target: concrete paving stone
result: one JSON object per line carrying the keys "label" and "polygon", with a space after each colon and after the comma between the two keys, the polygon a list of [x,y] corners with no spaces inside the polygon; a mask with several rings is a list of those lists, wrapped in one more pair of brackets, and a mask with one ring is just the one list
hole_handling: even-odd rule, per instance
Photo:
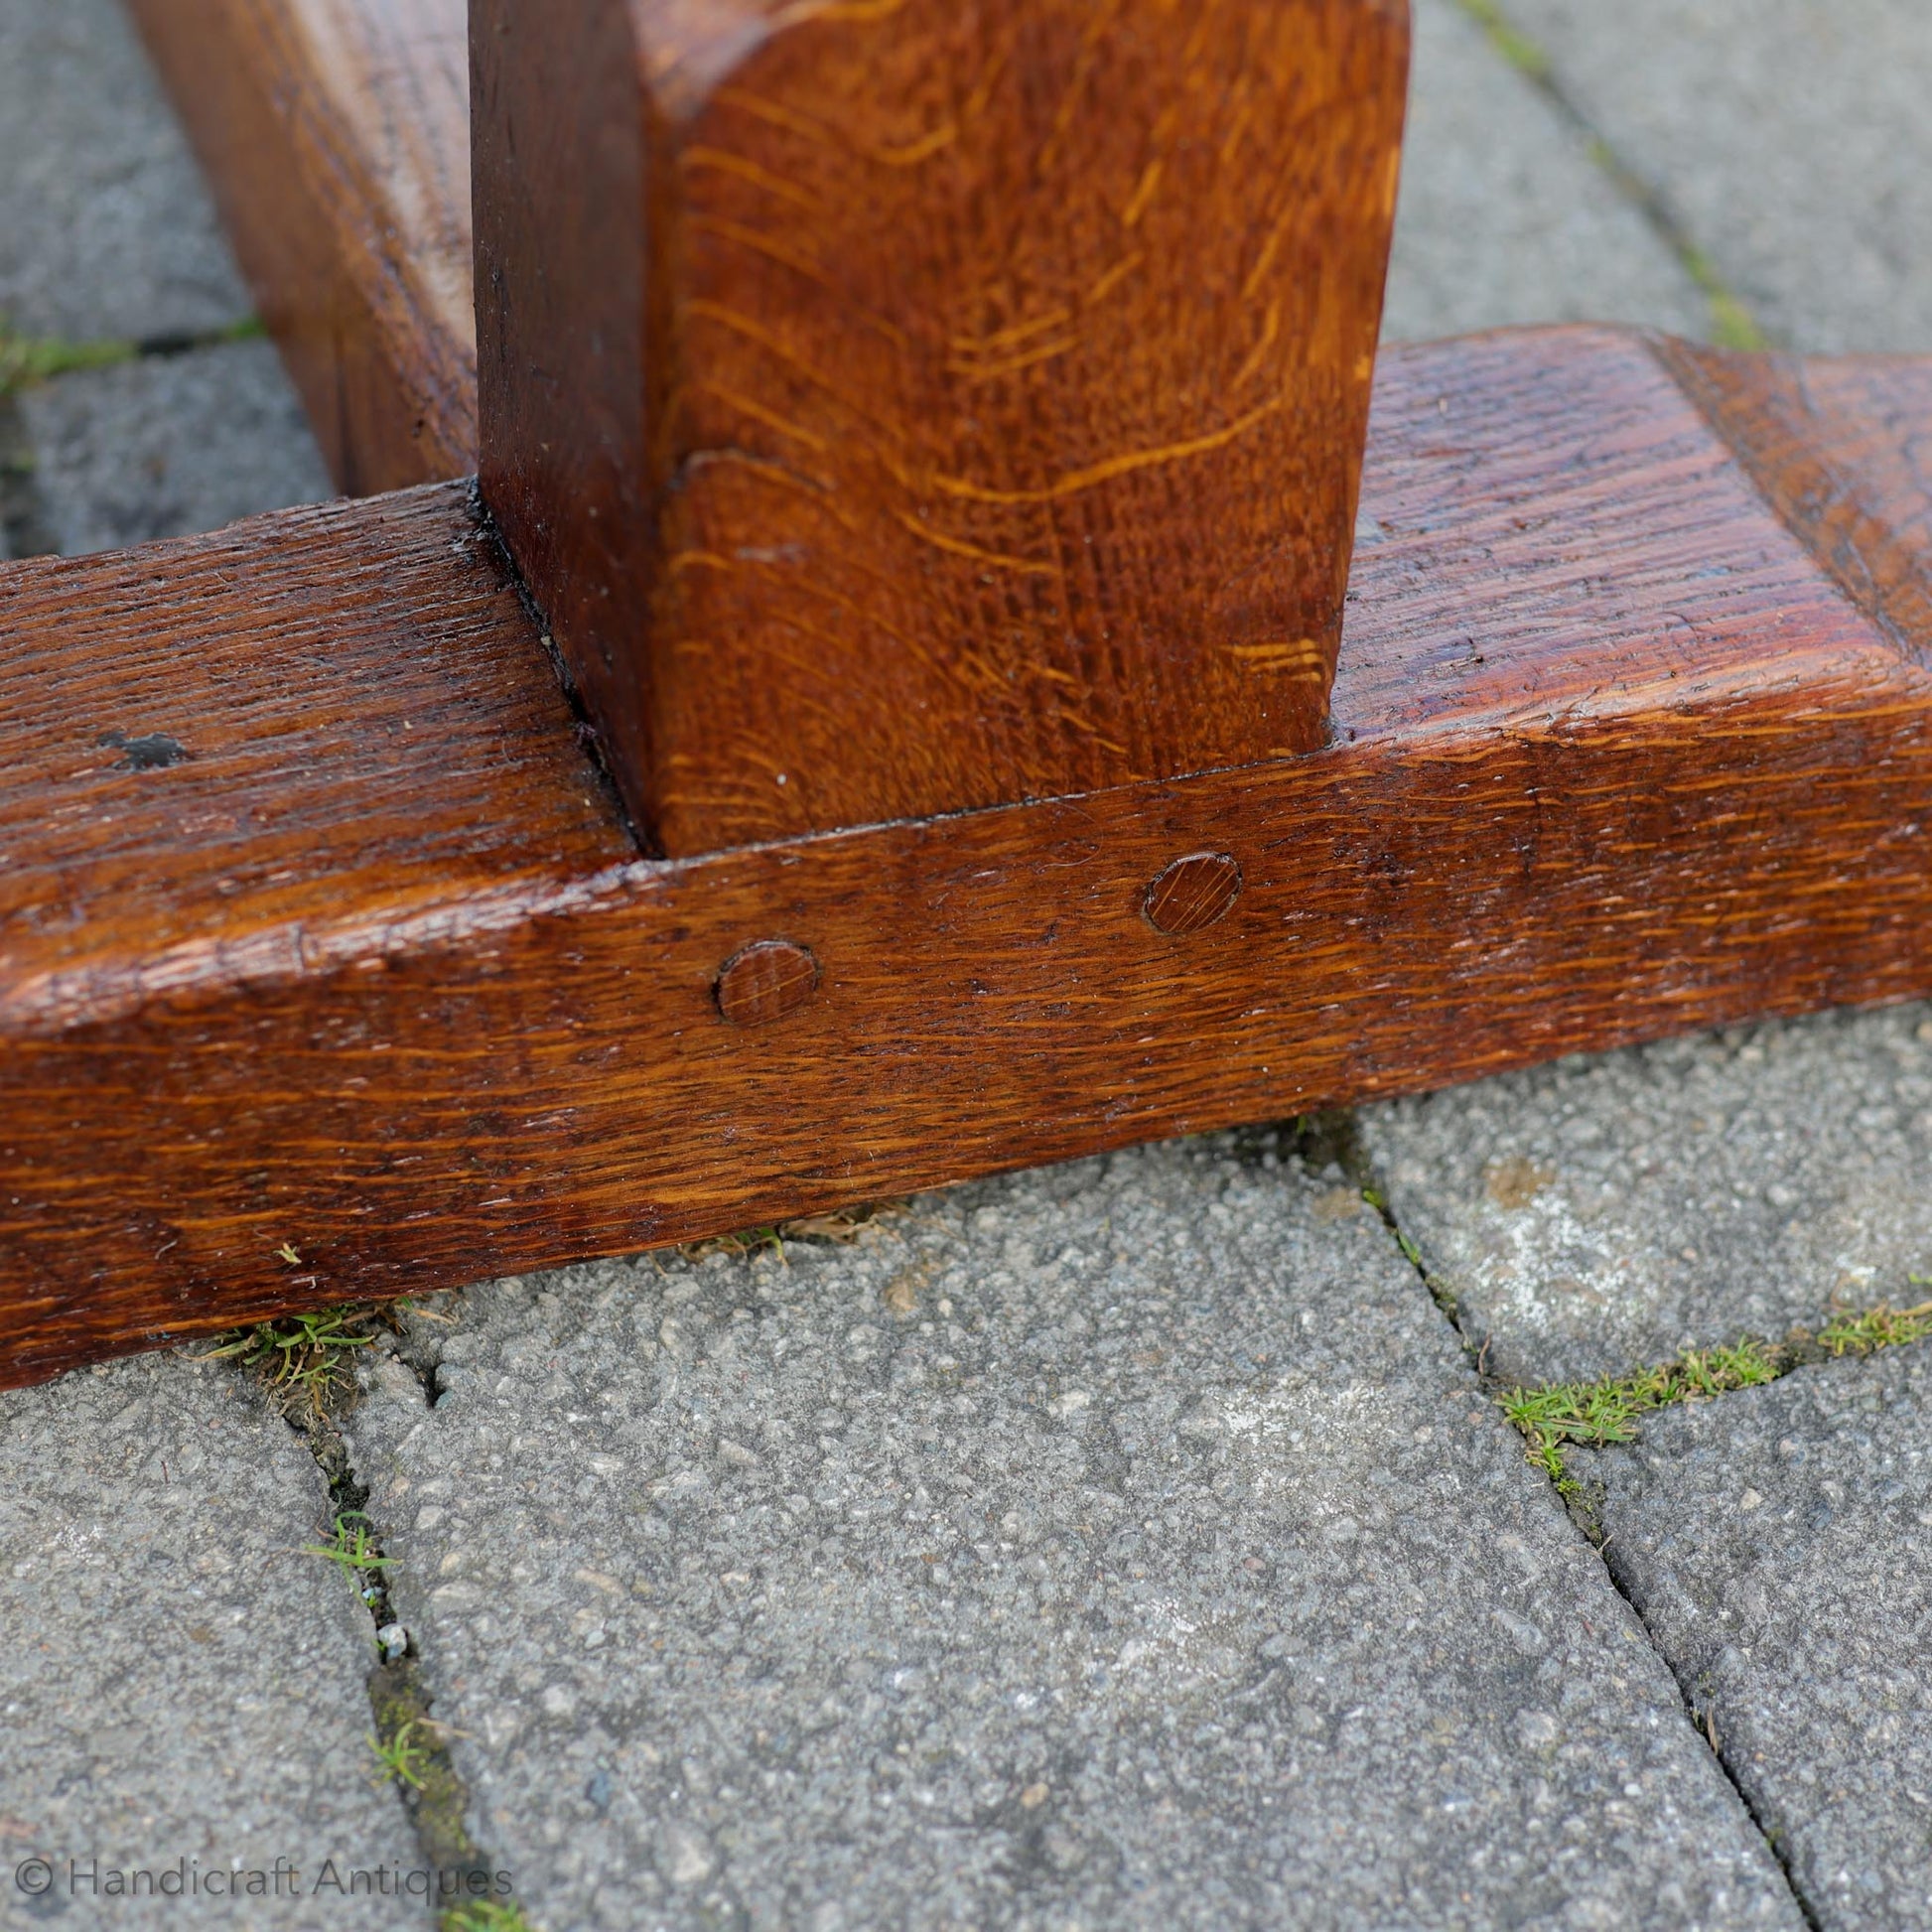
{"label": "concrete paving stone", "polygon": [[1709,1709],[1721,1748],[1760,1820],[1783,1848],[1799,1888],[1825,1932],[1904,1932],[1932,1926],[1932,1689],[1924,1665],[1932,1646],[1932,1347],[1923,1346],[1800,1371],[1774,1385],[1651,1418],[1636,1448],[1572,1457],[1573,1470],[1603,1482],[1609,1560],[1701,1709]]}
{"label": "concrete paving stone", "polygon": [[1363,1112],[1363,1141],[1398,1221],[1456,1304],[1491,1372],[1522,1384],[1597,1377],[1746,1334],[1778,1340],[1796,1324],[1816,1328],[1837,1309],[1917,1303],[1932,1292],[1911,1280],[1932,1272],[1932,1009],[1919,1005],[1769,1024],[1555,1064]]}
{"label": "concrete paving stone", "polygon": [[1384,333],[1391,340],[1426,339],[1507,325],[1592,320],[1640,323],[1699,338],[1708,330],[1708,305],[1668,247],[1589,156],[1585,143],[1529,81],[1499,58],[1454,0],[1417,0],[1410,116]]}
{"label": "concrete paving stone", "polygon": [[434,1408],[411,1368],[374,1362],[347,1436],[396,1573],[392,1587],[479,1810],[474,1825],[545,1927],[1348,1927],[1798,1925],[1789,1891],[1637,1623],[1477,1387],[1450,1331],[1339,1170],[1313,1179],[1246,1140],[1173,1144],[920,1199],[846,1249],[796,1240],[784,1252],[595,1265],[473,1291],[442,1345]]}
{"label": "concrete paving stone", "polygon": [[1932,349],[1932,34],[1923,0],[1504,0],[1505,12],[1547,50],[1562,85],[1627,163],[1651,184],[1767,329],[1789,346],[1815,351]]}
{"label": "concrete paving stone", "polygon": [[251,342],[138,361],[62,378],[22,392],[18,402],[35,454],[36,479],[45,521],[65,553],[73,554],[220,527],[245,515],[336,494],[275,349],[265,342]]}
{"label": "concrete paving stone", "polygon": [[213,330],[247,314],[251,306],[184,137],[117,0],[0,0],[0,322],[25,333],[73,339],[136,338]]}
{"label": "concrete paving stone", "polygon": [[[368,1674],[373,1658],[370,1616],[335,1567],[300,1553],[329,1523],[328,1493],[313,1459],[244,1379],[219,1366],[152,1356],[0,1397],[0,1924],[115,1925],[158,1922],[282,1927],[388,1927],[428,1922],[396,1898],[340,1897],[325,1885],[324,1860],[336,1859],[338,1876],[419,1863],[397,1796],[370,1783]],[[98,1893],[116,1871],[272,1871],[279,1858],[296,1866],[304,1892],[227,1900],[190,1894],[171,1907]],[[33,1895],[35,1858],[50,1862],[49,1890]]]}

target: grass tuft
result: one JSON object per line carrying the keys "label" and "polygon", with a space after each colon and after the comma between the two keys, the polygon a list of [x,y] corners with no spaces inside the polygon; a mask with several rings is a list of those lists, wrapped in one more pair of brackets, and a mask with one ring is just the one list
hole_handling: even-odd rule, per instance
{"label": "grass tuft", "polygon": [[492,1900],[475,1900],[447,1908],[439,1922],[439,1932],[534,1932],[517,1903]]}
{"label": "grass tuft", "polygon": [[1631,1377],[1513,1390],[1498,1398],[1506,1418],[1524,1435],[1532,1456],[1555,1477],[1563,1475],[1563,1448],[1578,1443],[1597,1447],[1634,1441],[1638,1417],[1662,1407],[1775,1381],[1782,1371],[1774,1352],[1749,1339],[1732,1346],[1694,1352]]}
{"label": "grass tuft", "polygon": [[[1895,1311],[1884,1305],[1861,1314],[1836,1316],[1817,1336],[1818,1344],[1834,1356],[1867,1354],[1881,1348],[1908,1344],[1932,1336],[1932,1301],[1907,1310]],[[1914,1286],[1927,1285],[1919,1278],[1913,1277]]]}
{"label": "grass tuft", "polygon": [[396,1567],[395,1561],[381,1554],[361,1511],[345,1511],[336,1517],[331,1541],[303,1547],[300,1553],[333,1562],[366,1603],[380,1596],[385,1587],[383,1572]]}
{"label": "grass tuft", "polygon": [[[286,1414],[303,1408],[318,1416],[348,1379],[348,1366],[356,1351],[371,1345],[384,1328],[392,1328],[406,1302],[382,1306],[341,1307],[312,1313],[279,1317],[220,1335],[198,1359],[235,1361],[255,1374]],[[295,1250],[287,1248],[279,1252],[285,1262]]]}
{"label": "grass tuft", "polygon": [[681,1252],[693,1260],[721,1254],[736,1257],[748,1256],[767,1248],[776,1252],[780,1260],[784,1259],[783,1237],[779,1225],[767,1225],[707,1238],[683,1245]]}
{"label": "grass tuft", "polygon": [[402,1724],[386,1736],[380,1738],[373,1732],[367,1734],[366,1740],[375,1761],[370,1780],[379,1787],[393,1783],[417,1792],[424,1790],[431,1763],[430,1750],[415,1736],[419,1725],[412,1720]]}

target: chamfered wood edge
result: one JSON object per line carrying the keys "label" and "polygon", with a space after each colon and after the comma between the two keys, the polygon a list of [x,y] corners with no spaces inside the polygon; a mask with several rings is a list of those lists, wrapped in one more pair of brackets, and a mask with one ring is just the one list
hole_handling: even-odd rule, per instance
{"label": "chamfered wood edge", "polygon": [[[1549,1056],[1823,1004],[1910,997],[1932,988],[1932,686],[1911,655],[1826,577],[1636,339],[1589,331],[1442,346],[1392,358],[1379,404],[1335,744],[1293,762],[666,864],[615,862],[594,808],[545,847],[557,863],[366,924],[312,918],[278,952],[212,955],[167,984],[107,974],[37,1028],[17,1008],[0,1079],[0,1378],[14,1381],[288,1307],[422,1290],[590,1254],[613,1253],[1118,1145],[1474,1077]],[[434,629],[439,542],[453,599],[501,627],[504,704],[522,716],[544,668],[509,600],[423,522],[419,621]],[[797,1008],[748,1030],[719,1012],[720,968],[761,938],[809,949],[819,983]],[[1147,887],[1177,857],[1229,853],[1244,887],[1224,918],[1192,936],[1160,935],[1145,918]],[[453,730],[444,822],[489,806],[500,731]],[[407,517],[385,502],[337,513],[371,579],[395,567],[365,531],[438,511],[434,494]],[[380,637],[333,657],[350,710],[395,681]],[[154,584],[152,552],[88,565],[37,566],[69,587],[88,568]],[[314,586],[278,587],[275,606],[326,609],[329,543],[316,538]],[[461,665],[427,634],[412,665]],[[1909,528],[1916,507],[1898,484],[1886,515]],[[248,540],[273,578],[272,521]],[[300,1278],[274,1258],[285,1242],[305,1257]]]}

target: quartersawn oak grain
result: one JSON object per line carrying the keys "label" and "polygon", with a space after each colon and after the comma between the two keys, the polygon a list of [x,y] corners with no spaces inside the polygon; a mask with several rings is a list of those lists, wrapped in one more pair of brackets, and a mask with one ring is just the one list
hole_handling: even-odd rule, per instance
{"label": "quartersawn oak grain", "polygon": [[[1893,364],[1806,365],[1805,381],[1840,398],[1851,441],[1826,456],[1867,515],[1819,561],[1674,376],[1681,352],[1626,334],[1531,333],[1388,353],[1380,376],[1331,744],[1298,759],[664,863],[636,860],[460,489],[283,516],[181,546],[0,572],[0,725],[19,752],[0,773],[0,1379],[12,1380],[290,1307],[428,1289],[589,1254],[621,1252],[1130,1142],[1448,1082],[1714,1023],[1932,990],[1932,686],[1921,634],[1876,621],[1851,593],[1932,514],[1910,448],[1924,432],[1925,371]],[[807,1005],[749,1032],[718,1011],[720,963],[773,936],[811,949],[822,977]],[[1146,887],[1177,857],[1232,855],[1245,889],[1222,920],[1180,941],[1149,929]],[[171,738],[190,755],[163,767],[120,770],[101,734]]]}
{"label": "quartersawn oak grain", "polygon": [[1404,0],[478,0],[473,46],[483,489],[571,669],[639,827],[672,856],[808,832],[1077,792],[1305,752],[1320,743],[1337,642],[1396,190],[1409,39]]}
{"label": "quartersawn oak grain", "polygon": [[352,494],[467,476],[476,465],[476,367],[465,0],[129,0],[207,173],[263,317],[283,351],[338,485]]}

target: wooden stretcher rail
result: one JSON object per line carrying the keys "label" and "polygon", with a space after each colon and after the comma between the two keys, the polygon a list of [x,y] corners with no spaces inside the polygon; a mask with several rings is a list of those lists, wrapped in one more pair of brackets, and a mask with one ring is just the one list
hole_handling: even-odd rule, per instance
{"label": "wooden stretcher rail", "polygon": [[185,120],[266,323],[278,342],[339,486],[352,494],[391,489],[472,474],[477,464],[477,363],[472,255],[467,0],[130,0],[132,10]]}
{"label": "wooden stretcher rail", "polygon": [[[1390,352],[1380,372],[1330,743],[1297,759],[918,822],[880,824],[674,862],[638,860],[469,490],[459,484],[270,518],[174,546],[0,571],[0,1383],[292,1307],[432,1289],[589,1254],[621,1252],[1112,1146],[1443,1083],[1703,1025],[1932,991],[1932,690],[1917,533],[1932,511],[1912,450],[1932,424],[1932,370],[1920,363],[1754,364],[1607,331],[1551,331]],[[1780,494],[1795,410],[1813,482]]]}

